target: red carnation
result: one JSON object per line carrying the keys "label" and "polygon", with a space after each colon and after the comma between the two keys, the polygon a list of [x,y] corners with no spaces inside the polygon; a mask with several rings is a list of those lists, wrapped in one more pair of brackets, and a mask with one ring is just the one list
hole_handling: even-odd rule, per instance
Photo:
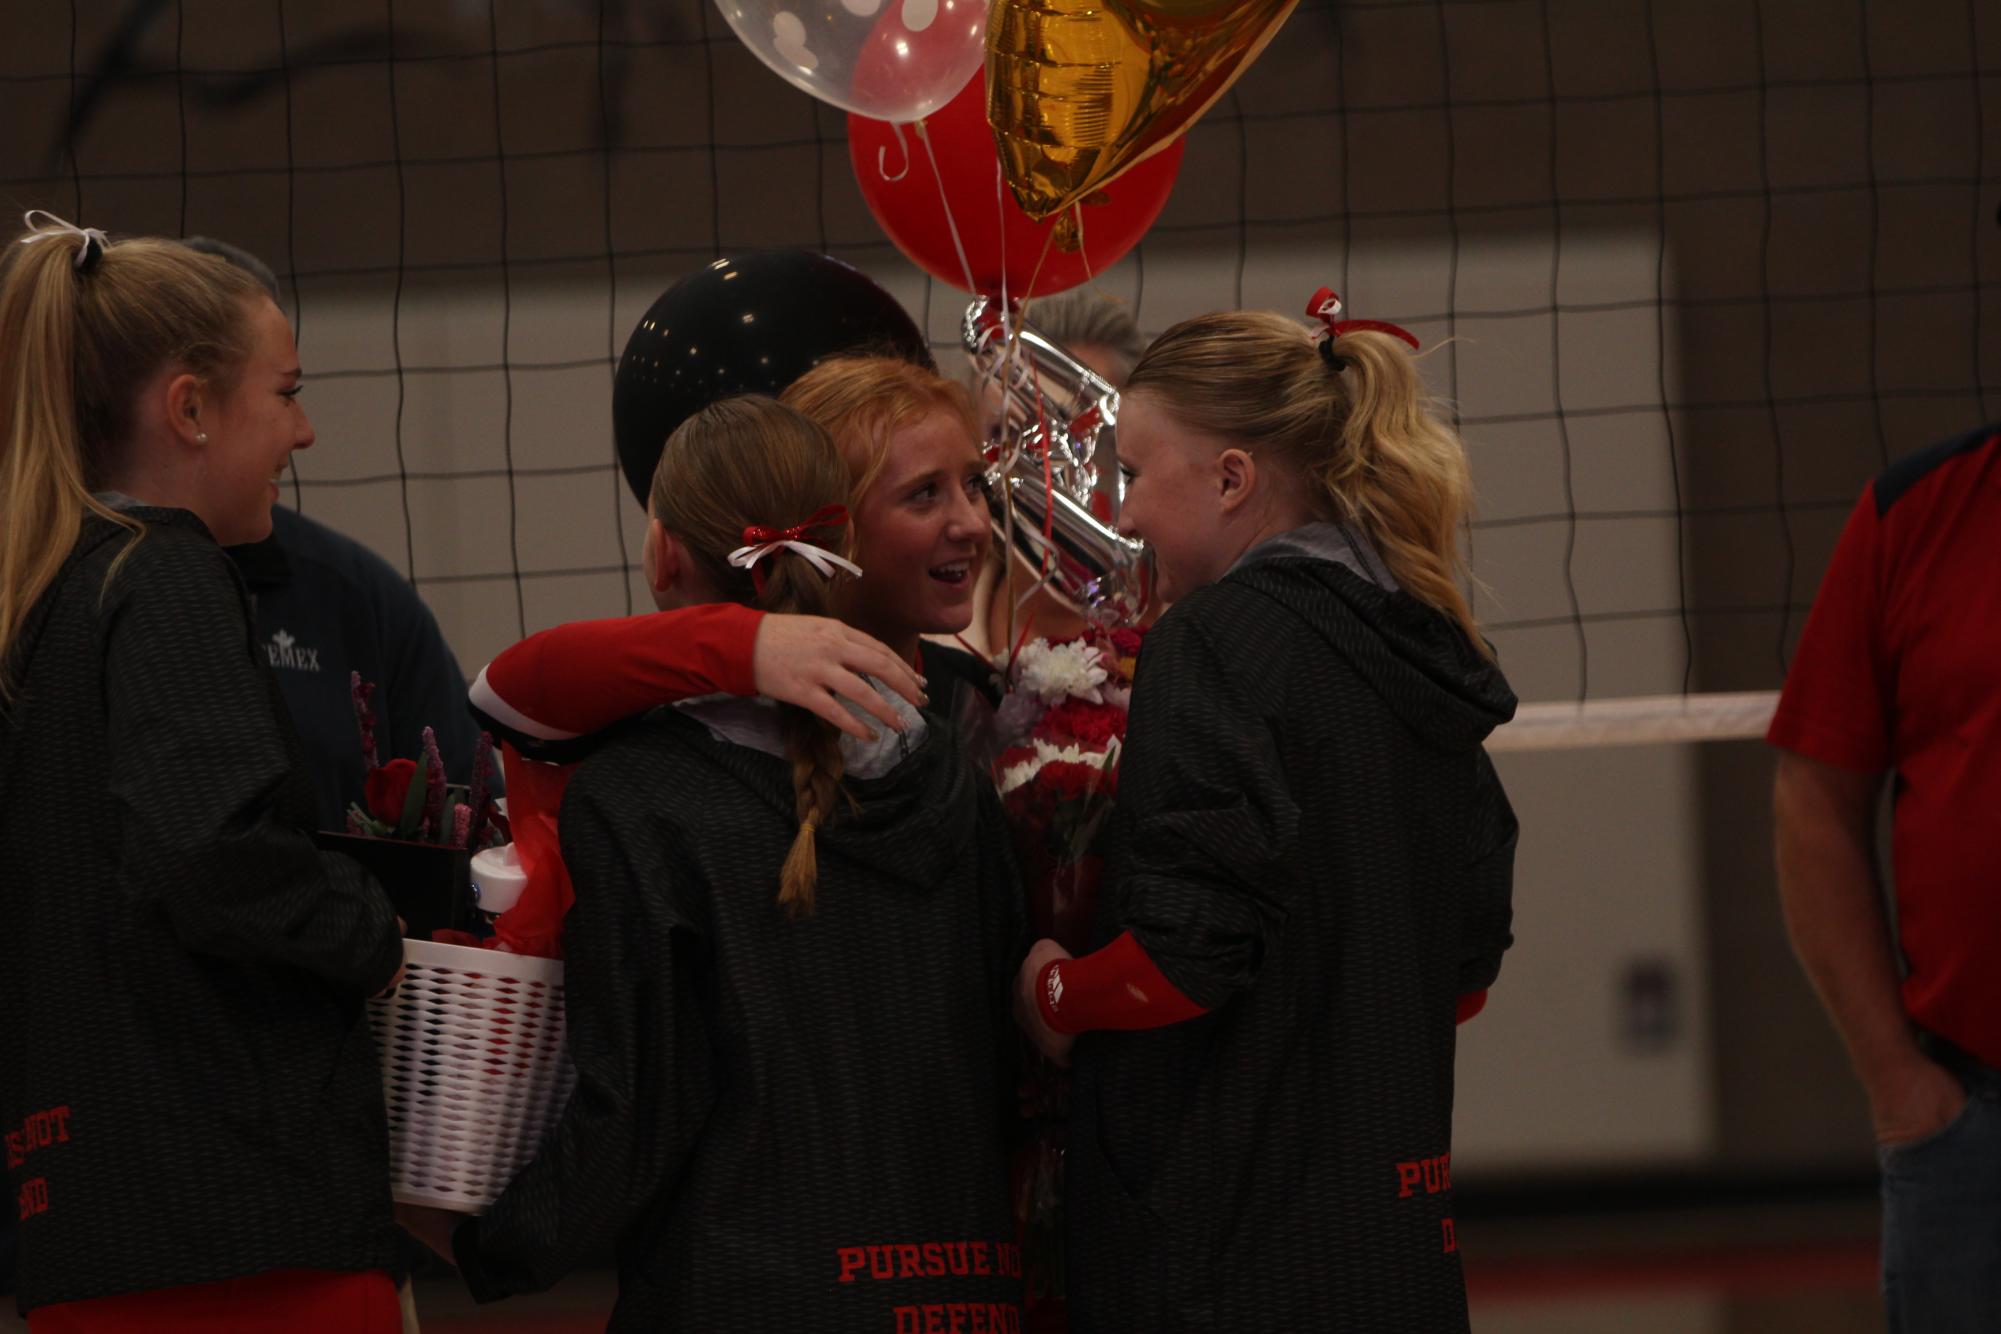
{"label": "red carnation", "polygon": [[1008,815],[1010,823],[1018,835],[1027,831],[1040,831],[1046,829],[1055,814],[1055,794],[1041,782],[1039,777],[1014,789],[1003,798],[1003,805]]}
{"label": "red carnation", "polygon": [[1063,798],[1081,798],[1106,786],[1107,776],[1099,766],[1067,761],[1053,760],[1043,766],[1037,773],[1035,784],[1046,788]]}
{"label": "red carnation", "polygon": [[1095,704],[1085,700],[1069,699],[1050,707],[1034,730],[1034,737],[1058,743],[1073,741],[1087,748],[1102,748],[1113,738],[1123,739],[1126,731],[1126,712],[1113,705]]}
{"label": "red carnation", "polygon": [[1132,628],[1123,627],[1110,630],[1110,639],[1119,658],[1131,658],[1137,655],[1141,646],[1143,632]]}
{"label": "red carnation", "polygon": [[368,811],[376,819],[393,827],[400,823],[409,788],[418,767],[413,760],[398,758],[389,761],[368,774],[365,783],[365,800]]}

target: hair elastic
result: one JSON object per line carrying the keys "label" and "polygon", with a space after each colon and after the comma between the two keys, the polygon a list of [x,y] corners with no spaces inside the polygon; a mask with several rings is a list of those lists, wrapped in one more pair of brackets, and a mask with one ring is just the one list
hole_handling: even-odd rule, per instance
{"label": "hair elastic", "polygon": [[[79,227],[45,210],[32,208],[22,215],[24,224],[30,233],[20,238],[22,244],[31,244],[53,237],[76,237],[79,243],[73,262],[76,271],[89,272],[101,258],[110,241],[107,234],[100,229]],[[51,226],[38,226],[35,220],[38,215]]]}

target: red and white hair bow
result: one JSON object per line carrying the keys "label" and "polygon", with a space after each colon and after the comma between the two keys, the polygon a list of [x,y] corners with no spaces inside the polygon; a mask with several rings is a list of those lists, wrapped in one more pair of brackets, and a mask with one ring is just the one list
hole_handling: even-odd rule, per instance
{"label": "red and white hair bow", "polygon": [[746,545],[731,552],[726,559],[731,566],[751,570],[755,587],[762,592],[765,572],[758,565],[764,558],[780,550],[789,550],[807,560],[822,577],[832,580],[837,568],[859,577],[863,573],[860,567],[831,551],[804,541],[805,534],[815,528],[837,526],[849,521],[846,506],[831,503],[800,523],[783,529],[751,525],[742,530]]}
{"label": "red and white hair bow", "polygon": [[1330,287],[1322,286],[1311,297],[1306,308],[1307,315],[1322,322],[1324,328],[1316,336],[1316,340],[1331,340],[1351,332],[1367,330],[1388,334],[1406,343],[1414,350],[1420,350],[1420,341],[1406,330],[1395,324],[1376,320],[1346,320],[1339,318],[1344,308],[1341,298]]}

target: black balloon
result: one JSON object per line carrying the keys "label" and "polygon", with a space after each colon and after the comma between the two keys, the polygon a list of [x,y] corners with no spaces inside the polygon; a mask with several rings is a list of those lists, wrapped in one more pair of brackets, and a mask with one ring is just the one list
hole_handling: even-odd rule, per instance
{"label": "black balloon", "polygon": [[819,361],[844,353],[884,353],[936,369],[924,337],[902,307],[868,277],[835,259],[804,251],[775,251],[721,259],[676,282],[654,302],[629,338],[615,374],[613,415],[619,465],[643,507],[665,440],[685,419],[714,401],[739,393],[777,394]]}

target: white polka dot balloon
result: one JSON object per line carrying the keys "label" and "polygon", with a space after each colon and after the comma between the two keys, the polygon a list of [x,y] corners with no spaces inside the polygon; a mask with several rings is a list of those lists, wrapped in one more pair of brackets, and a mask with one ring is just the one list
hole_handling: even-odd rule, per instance
{"label": "white polka dot balloon", "polygon": [[959,93],[984,67],[987,0],[715,0],[734,35],[768,67],[804,92],[847,111],[881,120],[906,123],[930,115]]}

